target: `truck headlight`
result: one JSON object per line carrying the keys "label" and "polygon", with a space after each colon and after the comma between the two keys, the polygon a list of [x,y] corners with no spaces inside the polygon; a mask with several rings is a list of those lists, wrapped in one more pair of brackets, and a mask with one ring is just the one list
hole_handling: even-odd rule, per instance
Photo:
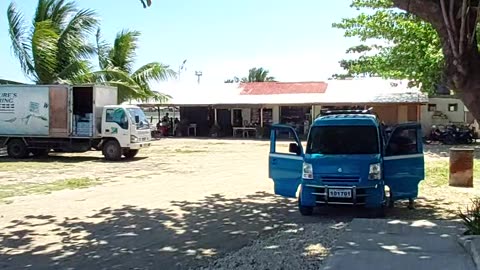
{"label": "truck headlight", "polygon": [[131,135],[131,142],[134,143],[138,142],[139,141],[138,137],[137,137],[133,135]]}
{"label": "truck headlight", "polygon": [[381,164],[379,163],[375,163],[377,164],[370,164],[369,170],[369,174],[368,179],[371,180],[380,180],[381,178]]}
{"label": "truck headlight", "polygon": [[313,174],[313,169],[312,164],[308,163],[303,163],[303,167],[302,174],[303,179],[314,179]]}

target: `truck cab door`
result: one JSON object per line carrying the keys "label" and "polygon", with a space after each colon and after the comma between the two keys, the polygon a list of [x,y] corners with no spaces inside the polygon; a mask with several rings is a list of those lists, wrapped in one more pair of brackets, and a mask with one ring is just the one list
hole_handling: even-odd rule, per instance
{"label": "truck cab door", "polygon": [[[269,176],[273,181],[275,194],[293,198],[296,197],[296,191],[302,179],[303,154],[303,148],[299,139],[295,131],[292,127],[284,125],[273,125],[271,129],[269,163]],[[293,138],[293,142],[287,145],[283,142],[278,141],[282,138]]]}
{"label": "truck cab door", "polygon": [[410,123],[408,124],[402,124],[395,127],[389,136],[387,142],[385,149],[384,162],[384,174],[385,184],[389,186],[393,200],[404,199],[413,199],[417,197],[418,193],[418,184],[425,176],[421,126],[417,123]]}

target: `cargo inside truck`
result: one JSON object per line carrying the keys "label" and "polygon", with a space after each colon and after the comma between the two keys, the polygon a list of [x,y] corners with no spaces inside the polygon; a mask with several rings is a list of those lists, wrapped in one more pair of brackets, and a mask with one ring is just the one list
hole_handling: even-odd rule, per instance
{"label": "cargo inside truck", "polygon": [[82,137],[92,137],[94,134],[94,125],[95,120],[93,99],[94,93],[94,87],[73,87],[72,92],[72,103],[73,117],[72,121],[73,127],[73,136]]}

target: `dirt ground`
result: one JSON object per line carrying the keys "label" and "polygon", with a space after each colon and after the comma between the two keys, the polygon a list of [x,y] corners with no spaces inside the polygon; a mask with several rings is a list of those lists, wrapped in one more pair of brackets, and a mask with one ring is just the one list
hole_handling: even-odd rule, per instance
{"label": "dirt ground", "polygon": [[[85,189],[59,191],[46,195],[33,195],[13,198],[7,203],[0,204],[0,269],[32,268],[37,269],[178,269],[197,268],[208,265],[211,261],[241,248],[257,239],[271,236],[273,232],[301,224],[328,224],[347,221],[360,213],[352,210],[343,212],[333,211],[310,217],[300,217],[293,201],[272,195],[273,184],[268,178],[268,142],[207,140],[165,139],[157,142],[133,161],[115,163],[105,162],[99,153],[56,155],[48,159],[17,162],[0,158],[0,185],[29,182],[42,183],[74,177],[96,178],[103,184]],[[464,189],[444,187],[432,187],[426,181],[422,184],[416,210],[409,210],[402,204],[389,212],[389,217],[408,218],[452,218],[456,209],[467,204],[472,197],[480,194],[476,189]],[[428,161],[445,159],[442,148],[433,146],[426,149]]]}

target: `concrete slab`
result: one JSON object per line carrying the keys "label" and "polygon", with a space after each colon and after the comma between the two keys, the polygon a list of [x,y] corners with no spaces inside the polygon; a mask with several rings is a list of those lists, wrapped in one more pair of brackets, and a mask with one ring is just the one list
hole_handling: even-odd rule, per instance
{"label": "concrete slab", "polygon": [[373,269],[390,270],[403,270],[407,269],[416,270],[474,270],[475,268],[470,257],[466,254],[457,254],[453,256],[443,253],[438,253],[417,252],[402,254],[397,254],[385,251],[369,251],[347,250],[338,250],[333,256],[328,259],[323,269],[326,270],[369,270]]}
{"label": "concrete slab", "polygon": [[407,235],[391,234],[387,235],[383,234],[366,233],[346,232],[337,240],[334,250],[337,249],[365,250],[395,252],[425,252],[425,251],[438,253],[447,252],[456,252],[463,253],[463,250],[457,248],[459,245],[455,236],[447,234],[437,235],[427,235],[423,236],[419,235]]}
{"label": "concrete slab", "polygon": [[354,219],[347,229],[347,231],[362,233],[392,234],[409,235],[440,235],[444,234],[461,235],[465,230],[460,222],[440,220],[440,221],[419,220],[413,221],[398,220],[378,219]]}
{"label": "concrete slab", "polygon": [[425,270],[432,269],[442,269],[473,270],[475,267],[472,259],[458,243],[458,237],[464,230],[461,223],[449,221],[429,221],[425,220],[411,221],[376,219],[356,219],[351,222],[345,233],[340,236],[332,250],[332,255],[327,259],[323,269],[328,270],[357,269],[355,270],[372,269],[392,270],[419,269]]}

